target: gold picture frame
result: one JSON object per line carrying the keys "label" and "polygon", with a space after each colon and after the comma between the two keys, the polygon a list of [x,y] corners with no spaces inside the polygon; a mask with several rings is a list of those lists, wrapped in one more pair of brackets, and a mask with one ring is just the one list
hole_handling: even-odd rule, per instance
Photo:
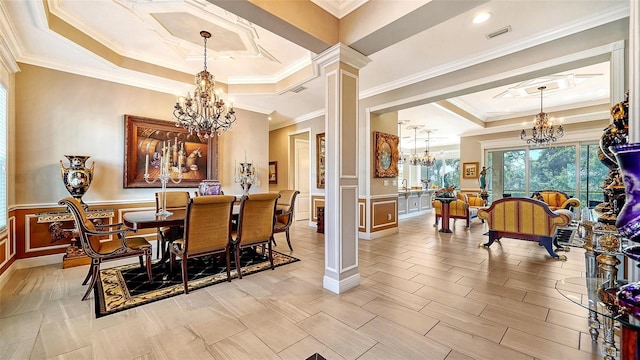
{"label": "gold picture frame", "polygon": [[179,156],[183,156],[183,180],[178,184],[168,181],[167,187],[179,188],[186,187],[197,187],[201,181],[211,177],[216,170],[212,168],[210,159],[218,155],[210,152],[210,147],[216,148],[217,137],[212,137],[211,141],[200,138],[196,134],[191,134],[185,129],[176,127],[175,122],[130,115],[124,115],[124,157],[123,188],[158,188],[162,186],[160,181],[150,184],[144,180],[145,164],[149,158],[148,168],[151,178],[156,178],[159,171],[158,158],[161,153],[163,145],[170,145],[177,163]]}
{"label": "gold picture frame", "polygon": [[398,176],[398,160],[399,156],[398,151],[399,136],[374,131],[374,146],[375,178],[392,178]]}
{"label": "gold picture frame", "polygon": [[320,133],[316,135],[316,166],[317,188],[325,189],[325,133]]}
{"label": "gold picture frame", "polygon": [[479,176],[479,162],[466,162],[462,164],[462,174],[464,179],[477,179]]}
{"label": "gold picture frame", "polygon": [[269,184],[277,184],[277,161],[269,161]]}

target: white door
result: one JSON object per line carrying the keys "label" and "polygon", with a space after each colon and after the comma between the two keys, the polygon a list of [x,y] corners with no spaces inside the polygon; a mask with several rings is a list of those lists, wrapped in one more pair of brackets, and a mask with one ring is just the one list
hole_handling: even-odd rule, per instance
{"label": "white door", "polygon": [[297,197],[294,216],[295,220],[308,220],[310,213],[310,206],[309,185],[310,181],[309,152],[309,141],[301,139],[294,139],[294,189],[300,191]]}

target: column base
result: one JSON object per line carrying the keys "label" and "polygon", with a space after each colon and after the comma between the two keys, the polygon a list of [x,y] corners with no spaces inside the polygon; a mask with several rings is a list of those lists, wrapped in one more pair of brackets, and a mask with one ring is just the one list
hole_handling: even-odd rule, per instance
{"label": "column base", "polygon": [[339,294],[343,293],[359,285],[360,285],[360,274],[358,273],[342,280],[337,280],[329,277],[325,275],[323,279],[323,287],[328,290],[334,293]]}

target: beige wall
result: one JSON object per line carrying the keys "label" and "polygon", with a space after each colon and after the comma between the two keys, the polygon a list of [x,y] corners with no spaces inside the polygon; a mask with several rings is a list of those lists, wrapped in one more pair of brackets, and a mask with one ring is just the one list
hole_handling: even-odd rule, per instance
{"label": "beige wall", "polygon": [[[370,119],[370,131],[369,135],[371,146],[369,150],[370,166],[371,171],[368,178],[370,179],[370,195],[376,195],[393,193],[397,193],[397,185],[394,187],[392,183],[395,179],[397,182],[397,177],[393,178],[375,178],[375,141],[374,132],[376,131],[389,134],[398,135],[398,117],[397,112],[390,112],[385,114],[371,114]],[[384,187],[384,181],[387,181],[388,185]],[[362,167],[364,164],[360,163]]]}
{"label": "beige wall", "polygon": [[310,163],[311,171],[311,180],[310,189],[311,193],[324,193],[324,189],[318,189],[316,186],[316,135],[325,132],[324,115],[316,118],[274,130],[269,132],[269,161],[277,161],[278,169],[278,184],[269,185],[269,191],[277,191],[283,189],[287,189],[293,186],[290,172],[291,166],[288,165],[290,147],[289,143],[290,139],[290,135],[299,134],[294,136],[306,136],[302,132],[308,133],[309,139],[309,144],[312,162]]}
{"label": "beige wall", "polygon": [[[16,74],[16,120],[15,135],[11,143],[15,144],[15,205],[52,204],[68,194],[61,181],[59,161],[63,160],[68,165],[64,154],[89,155],[95,163],[94,180],[84,199],[87,203],[96,202],[150,200],[157,189],[123,189],[124,127],[124,114],[128,114],[158,119],[171,120],[175,97],[171,95],[24,64],[20,64],[21,71]],[[233,160],[243,160],[246,149],[248,159],[256,162],[262,186],[254,188],[251,192],[267,191],[268,123],[264,115],[238,109],[237,114],[238,119],[231,130],[222,135],[220,143],[220,179],[225,193],[240,194],[242,189],[232,181]]]}

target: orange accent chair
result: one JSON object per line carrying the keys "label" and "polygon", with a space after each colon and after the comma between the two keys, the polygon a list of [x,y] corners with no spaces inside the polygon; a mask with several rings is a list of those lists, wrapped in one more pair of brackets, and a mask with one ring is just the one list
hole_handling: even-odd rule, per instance
{"label": "orange accent chair", "polygon": [[532,198],[537,199],[543,201],[548,204],[551,210],[566,209],[571,211],[575,208],[579,208],[581,204],[580,200],[576,198],[570,197],[565,193],[560,191],[554,190],[542,190],[533,193]]}
{"label": "orange accent chair", "polygon": [[[449,217],[454,219],[462,219],[466,220],[466,227],[470,229],[471,221],[477,217],[478,211],[479,208],[485,206],[484,200],[479,197],[473,196],[469,196],[466,194],[459,192],[456,195],[457,200],[453,201],[449,204]],[[432,205],[435,210],[435,225],[437,226],[442,217],[442,202],[436,199],[432,201]]]}
{"label": "orange accent chair", "polygon": [[572,219],[573,215],[571,211],[564,209],[552,211],[545,202],[528,198],[505,198],[494,201],[489,208],[483,208],[478,211],[478,217],[487,221],[489,226],[489,242],[479,244],[488,248],[494,241],[499,240],[503,237],[532,241],[536,241],[543,246],[552,257],[562,260],[567,260],[566,256],[556,254],[552,246],[558,250],[562,249],[553,238],[557,228],[568,225]]}

